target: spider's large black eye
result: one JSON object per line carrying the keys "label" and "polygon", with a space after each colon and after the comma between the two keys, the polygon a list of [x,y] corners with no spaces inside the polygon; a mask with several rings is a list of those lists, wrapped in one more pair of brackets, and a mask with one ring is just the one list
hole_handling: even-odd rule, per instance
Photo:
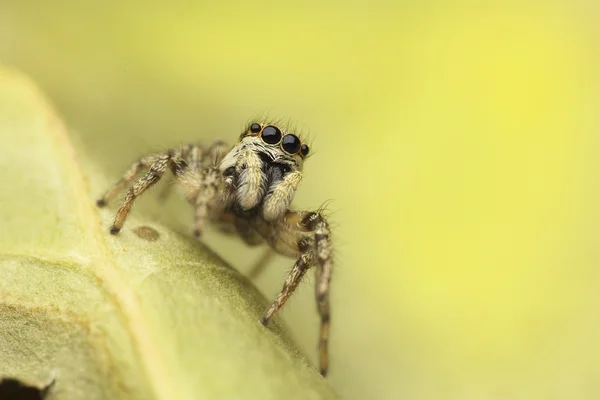
{"label": "spider's large black eye", "polygon": [[309,146],[305,145],[307,144],[302,144],[300,151],[301,151],[302,156],[306,157],[308,155],[309,151]]}
{"label": "spider's large black eye", "polygon": [[299,151],[301,146],[301,142],[299,138],[297,136],[290,134],[288,134],[283,137],[282,146],[283,150],[291,154],[295,154]]}
{"label": "spider's large black eye", "polygon": [[260,124],[256,123],[254,123],[250,126],[250,130],[252,133],[256,133],[260,132],[261,128]]}
{"label": "spider's large black eye", "polygon": [[276,144],[280,142],[281,138],[282,135],[280,130],[276,127],[272,126],[268,126],[263,129],[262,133],[262,137],[263,141],[269,144]]}

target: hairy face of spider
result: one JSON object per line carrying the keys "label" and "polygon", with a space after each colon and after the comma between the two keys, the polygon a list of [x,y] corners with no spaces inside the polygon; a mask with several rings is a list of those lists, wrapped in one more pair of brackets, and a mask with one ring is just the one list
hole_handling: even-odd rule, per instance
{"label": "hairy face of spider", "polygon": [[262,205],[262,213],[266,220],[273,220],[281,218],[289,205],[300,182],[303,163],[309,152],[309,147],[301,141],[299,137],[291,133],[285,132],[275,125],[267,124],[251,123],[242,134],[238,143],[224,158],[219,167],[226,181],[235,191],[236,202],[243,211],[254,209],[257,205]]}

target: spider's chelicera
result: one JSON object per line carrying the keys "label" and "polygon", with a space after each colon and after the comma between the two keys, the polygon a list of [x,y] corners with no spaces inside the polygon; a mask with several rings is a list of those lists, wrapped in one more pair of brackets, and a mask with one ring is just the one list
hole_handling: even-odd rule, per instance
{"label": "spider's chelicera", "polygon": [[[97,202],[98,206],[103,206],[126,187],[130,186],[110,228],[110,233],[117,234],[121,229],[136,198],[161,179],[168,169],[185,192],[187,200],[195,210],[194,235],[199,238],[206,223],[230,224],[244,241],[251,246],[266,243],[276,252],[297,259],[279,294],[260,321],[265,325],[283,306],[310,267],[316,266],[315,296],[321,321],[319,348],[319,361],[321,374],[326,375],[328,364],[328,346],[330,319],[329,304],[329,291],[333,264],[329,225],[321,212],[296,211],[289,208],[301,180],[303,163],[309,152],[309,147],[296,135],[286,132],[271,124],[251,123],[241,135],[237,144],[232,147],[222,142],[216,142],[208,147],[193,144],[164,153],[147,156],[135,163]],[[133,183],[136,178],[144,169],[146,173]]]}

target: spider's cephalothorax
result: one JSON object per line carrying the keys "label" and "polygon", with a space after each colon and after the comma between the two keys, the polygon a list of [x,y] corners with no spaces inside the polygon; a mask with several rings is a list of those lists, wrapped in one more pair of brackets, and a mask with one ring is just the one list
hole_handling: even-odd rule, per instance
{"label": "spider's cephalothorax", "polygon": [[106,192],[96,203],[102,207],[133,181],[145,169],[145,174],[130,186],[109,230],[113,235],[119,232],[134,201],[150,187],[160,180],[167,169],[171,171],[176,181],[183,187],[188,201],[195,210],[194,234],[199,238],[206,223],[230,224],[248,245],[267,243],[276,252],[297,259],[279,294],[260,321],[266,325],[294,291],[309,267],[316,266],[315,294],[321,321],[319,352],[320,371],[325,376],[328,365],[328,347],[330,316],[329,307],[329,291],[332,269],[332,249],[329,224],[320,212],[296,211],[288,209],[301,180],[303,163],[309,152],[309,148],[298,136],[283,131],[273,124],[251,123],[241,135],[237,144],[232,147],[217,141],[212,146],[187,145],[176,151],[172,150],[143,158],[134,164],[117,183]]}

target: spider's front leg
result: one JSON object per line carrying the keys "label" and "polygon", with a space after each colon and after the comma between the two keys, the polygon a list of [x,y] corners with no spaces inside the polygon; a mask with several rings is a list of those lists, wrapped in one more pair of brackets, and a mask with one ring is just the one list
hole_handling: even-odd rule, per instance
{"label": "spider's front leg", "polygon": [[170,150],[165,154],[157,155],[144,158],[134,164],[120,180],[111,188],[97,201],[97,205],[101,207],[105,205],[109,200],[113,198],[128,184],[132,181],[135,177],[144,167],[149,168],[147,172],[136,182],[130,187],[119,209],[116,214],[112,225],[110,228],[110,234],[116,234],[120,231],[129,212],[136,198],[144,193],[149,188],[161,179],[168,167],[177,179],[185,173],[187,166],[187,162],[181,157],[181,153]]}
{"label": "spider's front leg", "polygon": [[103,194],[96,202],[97,206],[103,207],[128,185],[135,179],[144,168],[149,168],[161,156],[156,154],[144,157],[132,164],[131,166],[120,179]]}
{"label": "spider's front leg", "polygon": [[282,290],[261,320],[264,325],[279,311],[296,288],[306,272],[311,266],[316,265],[315,297],[321,321],[319,347],[319,361],[320,371],[323,376],[327,375],[328,365],[328,347],[330,324],[329,292],[333,265],[333,250],[330,235],[330,226],[324,217],[319,212],[302,212],[288,211],[283,220],[274,231],[279,235],[271,234],[270,246],[275,247],[277,241],[289,242],[287,246],[291,248],[290,239],[294,239],[300,256],[296,262],[284,284]]}

